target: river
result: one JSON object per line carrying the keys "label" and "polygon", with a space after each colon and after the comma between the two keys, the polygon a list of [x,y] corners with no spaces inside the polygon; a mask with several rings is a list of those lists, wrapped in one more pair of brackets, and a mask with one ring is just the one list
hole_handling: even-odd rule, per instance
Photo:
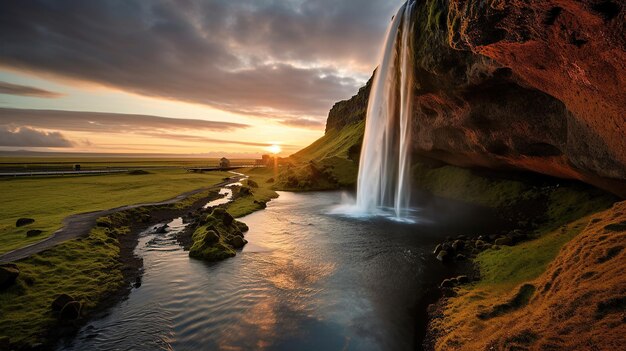
{"label": "river", "polygon": [[114,306],[107,315],[91,321],[71,340],[65,341],[58,347],[62,350],[361,350],[416,350],[416,319],[423,318],[416,309],[425,287],[433,284],[449,273],[449,269],[435,260],[430,253],[437,241],[445,237],[494,227],[481,210],[442,200],[431,200],[419,216],[423,219],[413,224],[380,219],[362,220],[330,214],[328,210],[341,202],[341,192],[280,193],[280,197],[270,202],[266,209],[241,218],[251,229],[245,236],[249,242],[236,257],[212,264],[190,258],[177,242],[174,234],[185,226],[179,218],[171,222],[167,233],[157,234],[147,230],[141,234],[135,253],[144,259],[144,272],[141,285],[130,292],[128,298]]}

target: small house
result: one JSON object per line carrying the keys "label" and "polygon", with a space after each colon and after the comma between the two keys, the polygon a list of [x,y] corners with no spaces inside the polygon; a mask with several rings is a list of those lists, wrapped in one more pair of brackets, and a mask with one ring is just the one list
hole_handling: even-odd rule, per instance
{"label": "small house", "polygon": [[220,168],[229,168],[231,165],[230,160],[224,157],[223,156],[220,160]]}

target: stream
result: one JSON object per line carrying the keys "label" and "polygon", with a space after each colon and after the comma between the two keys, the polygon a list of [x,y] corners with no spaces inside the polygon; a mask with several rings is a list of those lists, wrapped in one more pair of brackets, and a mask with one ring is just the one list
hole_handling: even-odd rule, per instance
{"label": "stream", "polygon": [[419,214],[421,219],[415,223],[404,223],[381,219],[356,219],[332,214],[331,209],[342,202],[341,192],[280,193],[280,197],[268,203],[267,208],[241,218],[251,229],[245,236],[249,243],[234,257],[218,263],[208,263],[190,258],[176,241],[175,234],[186,227],[180,218],[171,221],[165,233],[155,233],[151,228],[141,233],[134,253],[143,258],[144,270],[141,285],[135,288],[106,315],[91,321],[71,340],[66,340],[59,346],[60,350],[411,350],[419,348],[416,331],[420,314],[415,310],[427,286],[431,286],[450,273],[449,269],[435,260],[431,252],[439,239],[464,233],[493,230],[493,224],[484,210],[440,199],[429,199]]}

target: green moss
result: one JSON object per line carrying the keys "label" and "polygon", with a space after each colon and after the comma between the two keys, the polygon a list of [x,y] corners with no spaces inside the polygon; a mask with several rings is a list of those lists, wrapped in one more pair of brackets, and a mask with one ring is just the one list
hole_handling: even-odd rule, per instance
{"label": "green moss", "polygon": [[228,212],[235,218],[241,217],[261,209],[265,208],[265,204],[272,199],[278,197],[278,195],[273,189],[274,184],[272,182],[268,183],[268,179],[277,177],[278,170],[271,168],[258,168],[243,170],[242,172],[249,176],[249,180],[251,180],[257,184],[258,188],[251,188],[251,196],[238,197],[226,206]]}
{"label": "green moss", "polygon": [[496,285],[508,287],[512,287],[522,282],[532,280],[544,272],[548,265],[556,256],[563,245],[581,232],[588,220],[587,216],[609,208],[617,199],[613,196],[587,186],[576,184],[570,184],[550,189],[545,199],[546,213],[540,226],[535,233],[536,239],[528,242],[509,247],[505,245],[498,250],[487,250],[480,254],[476,259],[481,275],[480,285]]}
{"label": "green moss", "polygon": [[523,282],[534,279],[544,272],[550,262],[555,258],[562,246],[582,231],[585,221],[581,220],[564,228],[551,232],[531,241],[512,246],[503,246],[498,250],[488,250],[481,253],[475,260],[479,268],[481,277],[478,286],[498,286],[502,288],[511,288]]}
{"label": "green moss", "polygon": [[109,228],[95,227],[87,237],[69,241],[26,259],[16,262],[21,272],[15,285],[0,292],[0,337],[4,336],[9,337],[12,344],[19,345],[29,345],[45,342],[44,336],[48,330],[58,324],[56,317],[51,313],[50,305],[57,294],[66,293],[83,303],[83,311],[88,312],[94,308],[105,298],[116,291],[124,284],[119,257],[120,250],[117,235],[123,235],[128,231],[128,227],[115,227],[115,234]]}
{"label": "green moss", "polygon": [[531,191],[527,185],[519,181],[501,178],[485,177],[476,174],[470,170],[458,167],[448,165],[433,167],[427,165],[423,163],[417,162],[413,167],[414,185],[441,197],[458,199],[469,202],[489,207],[502,207],[510,204],[522,198],[526,198],[532,196],[526,192]]}
{"label": "green moss", "polygon": [[[201,259],[207,261],[219,261],[236,255],[235,249],[238,248],[236,244],[237,237],[243,237],[242,232],[248,229],[245,224],[236,220],[227,212],[221,208],[215,208],[212,213],[205,218],[204,224],[196,229],[192,236],[193,243],[189,252],[190,257]],[[245,244],[246,240],[238,240],[241,245]]]}
{"label": "green moss", "polygon": [[[0,179],[0,191],[4,199],[0,203],[0,254],[7,252],[43,239],[61,227],[64,218],[73,214],[107,209],[125,205],[166,200],[184,192],[216,184],[228,173],[220,172],[200,174],[196,173],[188,173],[182,170],[155,170],[154,173],[140,176],[135,176],[124,174],[100,176],[14,179]],[[36,222],[32,226],[15,228],[15,221],[22,217],[34,218]],[[39,229],[45,231],[42,235],[28,238],[25,233],[29,229]]]}

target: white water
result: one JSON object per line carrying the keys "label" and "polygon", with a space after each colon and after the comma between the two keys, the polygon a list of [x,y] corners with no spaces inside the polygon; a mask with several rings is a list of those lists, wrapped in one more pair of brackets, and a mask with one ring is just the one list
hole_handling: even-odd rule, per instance
{"label": "white water", "polygon": [[384,214],[391,208],[396,218],[403,219],[409,216],[410,187],[411,111],[413,80],[412,19],[411,15],[414,1],[410,0],[400,8],[390,25],[377,71],[375,75],[368,104],[365,133],[360,159],[357,188],[356,211],[361,214],[377,215]]}

